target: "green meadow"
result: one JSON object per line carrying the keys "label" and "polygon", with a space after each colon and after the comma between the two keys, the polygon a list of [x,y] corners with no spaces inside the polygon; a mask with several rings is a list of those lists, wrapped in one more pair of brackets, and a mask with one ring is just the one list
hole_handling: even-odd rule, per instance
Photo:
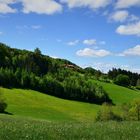
{"label": "green meadow", "polygon": [[[118,140],[123,139],[121,140],[126,140],[126,136],[128,140],[138,140],[140,136],[140,122],[95,122],[95,118],[98,111],[101,107],[100,105],[67,100],[58,98],[32,90],[12,89],[0,88],[0,90],[4,95],[5,100],[8,104],[7,112],[13,115],[0,114],[0,140],[11,140],[11,138],[15,138],[12,140],[45,140],[50,139],[55,140],[59,139],[64,140],[62,139],[75,140],[80,139],[91,140],[111,140],[113,139]],[[140,91],[136,90],[133,90],[112,84],[108,83],[98,82],[98,84],[102,85],[113,101],[117,106],[130,101],[136,98],[140,98]],[[114,105],[114,109],[116,108]]]}
{"label": "green meadow", "polygon": [[127,140],[139,140],[140,136],[140,122],[102,122],[96,122],[98,123],[90,122],[80,122],[82,123],[70,121],[63,122],[57,121],[59,122],[52,121],[31,119],[15,117],[6,116],[0,115],[0,140]]}

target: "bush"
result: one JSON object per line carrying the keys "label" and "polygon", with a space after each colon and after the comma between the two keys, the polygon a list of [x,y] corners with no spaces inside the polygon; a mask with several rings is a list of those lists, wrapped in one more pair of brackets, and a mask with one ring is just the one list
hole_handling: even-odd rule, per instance
{"label": "bush", "polygon": [[4,113],[6,108],[7,108],[7,104],[6,103],[2,97],[2,96],[0,92],[0,113]]}
{"label": "bush", "polygon": [[130,84],[130,80],[128,76],[127,75],[119,74],[114,81],[115,84],[122,86],[128,87]]}
{"label": "bush", "polygon": [[123,111],[123,119],[126,120],[140,121],[140,99],[134,99],[131,103],[123,105],[123,109],[122,107]]}
{"label": "bush", "polygon": [[97,114],[96,121],[108,121],[112,120],[117,121],[121,121],[122,119],[122,118],[114,113],[112,109],[112,106],[108,104],[103,104],[102,107]]}

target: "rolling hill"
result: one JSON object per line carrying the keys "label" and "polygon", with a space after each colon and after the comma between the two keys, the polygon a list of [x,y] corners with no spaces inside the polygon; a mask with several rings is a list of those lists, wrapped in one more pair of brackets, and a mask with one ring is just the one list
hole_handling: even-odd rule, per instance
{"label": "rolling hill", "polygon": [[[12,89],[0,88],[0,91],[5,94],[4,95],[7,103],[8,103],[8,107],[7,112],[9,112],[17,116],[23,116],[41,119],[51,120],[58,121],[64,121],[68,120],[72,121],[93,121],[95,118],[96,114],[100,107],[99,105],[74,101],[73,101],[62,99],[41,93],[36,91],[30,90],[16,89]],[[92,81],[94,82],[98,82],[98,84],[102,85],[112,100],[116,105],[121,105],[121,104],[129,102],[136,98],[140,98],[140,91],[136,90],[133,90],[119,86],[113,84],[96,81]]]}
{"label": "rolling hill", "polygon": [[[14,114],[13,115],[0,114],[0,140],[11,140],[12,137],[15,140],[47,140],[45,139],[54,140],[59,140],[57,139],[66,140],[72,139],[75,140],[79,140],[83,139],[88,140],[93,140],[94,137],[97,140],[113,140],[111,139],[118,140],[118,139],[125,140],[127,136],[129,140],[138,139],[140,135],[139,134],[140,128],[139,122],[125,122],[121,123],[115,122],[94,122],[95,117],[97,112],[101,106],[93,104],[67,100],[55,97],[32,90],[14,89],[0,88],[0,92],[4,93],[4,96],[8,104],[7,112]],[[112,100],[118,105],[122,104],[122,103],[131,101],[132,99],[140,97],[140,92],[129,89],[115,85],[101,82],[97,83],[102,85],[108,93]],[[96,80],[92,82],[97,82]]]}

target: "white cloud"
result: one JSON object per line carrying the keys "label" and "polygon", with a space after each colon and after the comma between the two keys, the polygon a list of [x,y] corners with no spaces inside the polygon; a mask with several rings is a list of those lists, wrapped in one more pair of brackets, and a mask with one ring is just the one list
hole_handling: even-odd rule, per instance
{"label": "white cloud", "polygon": [[10,4],[13,4],[17,1],[13,0],[0,0],[0,13],[4,14],[9,13],[13,13],[17,12],[17,10],[13,8],[10,7]]}
{"label": "white cloud", "polygon": [[22,0],[23,7],[23,11],[24,13],[28,13],[33,12],[39,14],[46,14],[50,15],[55,13],[63,11],[62,10],[62,6],[57,2],[53,0],[35,0],[37,1],[33,0]]}
{"label": "white cloud", "polygon": [[4,33],[0,31],[0,35],[2,35]]}
{"label": "white cloud", "polygon": [[130,15],[129,17],[129,21],[136,21],[140,20],[140,18],[134,15]]}
{"label": "white cloud", "polygon": [[74,46],[78,44],[79,42],[79,40],[74,40],[76,41],[71,41],[67,43],[67,45],[72,46]]}
{"label": "white cloud", "polygon": [[140,0],[118,0],[116,4],[116,8],[128,8],[132,6],[140,6]]}
{"label": "white cloud", "polygon": [[95,69],[100,70],[105,73],[106,73],[113,68],[119,68],[130,71],[140,73],[140,68],[138,68],[138,67],[125,64],[118,64],[114,63],[100,62],[93,62],[95,63],[87,64],[86,64],[80,67],[86,68],[87,67],[93,67]]}
{"label": "white cloud", "polygon": [[78,56],[87,57],[103,57],[107,56],[111,54],[109,51],[101,49],[102,50],[98,50],[87,48],[85,48],[85,49],[77,51],[76,53]]}
{"label": "white cloud", "polygon": [[117,22],[123,22],[127,19],[129,15],[128,11],[124,10],[119,10],[121,11],[116,11],[115,13],[111,14],[112,15],[108,18],[110,19]]}
{"label": "white cloud", "polygon": [[116,30],[116,32],[122,35],[135,35],[140,36],[140,21],[132,24],[124,25],[120,25]]}
{"label": "white cloud", "polygon": [[125,21],[129,22],[133,22],[131,21],[135,22],[133,21],[138,21],[140,18],[132,14],[128,14],[130,13],[126,10],[120,10],[115,12],[111,14],[110,13],[109,19],[110,21],[121,22],[127,22]]}
{"label": "white cloud", "polygon": [[136,45],[135,47],[125,50],[124,52],[119,55],[121,56],[140,56],[140,45]]}
{"label": "white cloud", "polygon": [[96,62],[92,64],[92,68],[93,67],[96,69],[98,69],[106,73],[113,68],[119,68],[123,69],[127,69],[130,67],[127,65],[121,65],[114,63],[110,63],[100,62]]}
{"label": "white cloud", "polygon": [[60,0],[60,2],[65,3],[67,4],[69,8],[82,7],[87,7],[92,9],[96,9],[100,8],[105,7],[110,4],[112,0]]}
{"label": "white cloud", "polygon": [[83,41],[83,44],[88,45],[96,45],[96,40],[94,39],[87,39]]}
{"label": "white cloud", "polygon": [[31,28],[34,29],[40,29],[41,27],[41,25],[32,25]]}

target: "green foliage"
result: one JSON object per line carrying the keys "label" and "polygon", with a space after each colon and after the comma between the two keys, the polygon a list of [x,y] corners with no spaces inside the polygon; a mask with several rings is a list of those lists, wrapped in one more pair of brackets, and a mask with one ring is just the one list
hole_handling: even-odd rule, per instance
{"label": "green foliage", "polygon": [[102,107],[97,114],[96,121],[111,121],[112,120],[117,121],[121,121],[122,119],[122,118],[114,113],[111,105],[107,104],[103,104]]}
{"label": "green foliage", "polygon": [[140,136],[140,122],[124,122],[120,123],[116,122],[98,122],[96,123],[92,122],[86,123],[88,122],[56,122],[41,120],[37,120],[21,118],[18,117],[0,116],[0,139],[3,140],[11,140],[11,138],[15,140],[95,140],[93,139],[100,140],[139,140]]}
{"label": "green foliage", "polygon": [[5,102],[3,96],[2,98],[2,94],[0,90],[0,113],[4,113],[6,108],[7,108],[7,103]]}
{"label": "green foliage", "polygon": [[136,99],[132,100],[132,102],[127,104],[124,104],[122,107],[123,112],[123,116],[124,120],[131,120],[140,121],[140,99]]}
{"label": "green foliage", "polygon": [[36,48],[34,51],[35,54],[39,56],[40,54],[41,56],[41,52],[39,48]]}
{"label": "green foliage", "polygon": [[108,75],[109,78],[113,80],[115,80],[118,75],[122,74],[123,75],[127,75],[129,77],[130,81],[130,86],[136,86],[137,84],[137,80],[140,79],[140,74],[131,72],[126,70],[118,69],[114,68],[111,70],[109,70]]}
{"label": "green foliage", "polygon": [[122,86],[128,87],[130,84],[130,80],[128,76],[127,75],[119,74],[114,81],[115,84]]}
{"label": "green foliage", "polygon": [[[0,65],[0,86],[14,88],[19,88],[32,89],[46,93],[55,96],[67,99],[75,100],[93,103],[101,104],[104,102],[111,102],[108,95],[107,94],[101,87],[97,85],[92,82],[90,76],[85,76],[87,73],[85,75],[83,69],[70,62],[66,60],[58,59],[54,59],[47,56],[41,54],[41,52],[38,47],[33,51],[35,52],[31,52],[24,50],[19,50],[10,48],[3,44],[0,44],[0,50],[2,54],[1,58],[2,57]],[[95,75],[98,75],[102,73],[98,71],[95,71]],[[91,69],[86,71],[91,74]]]}

